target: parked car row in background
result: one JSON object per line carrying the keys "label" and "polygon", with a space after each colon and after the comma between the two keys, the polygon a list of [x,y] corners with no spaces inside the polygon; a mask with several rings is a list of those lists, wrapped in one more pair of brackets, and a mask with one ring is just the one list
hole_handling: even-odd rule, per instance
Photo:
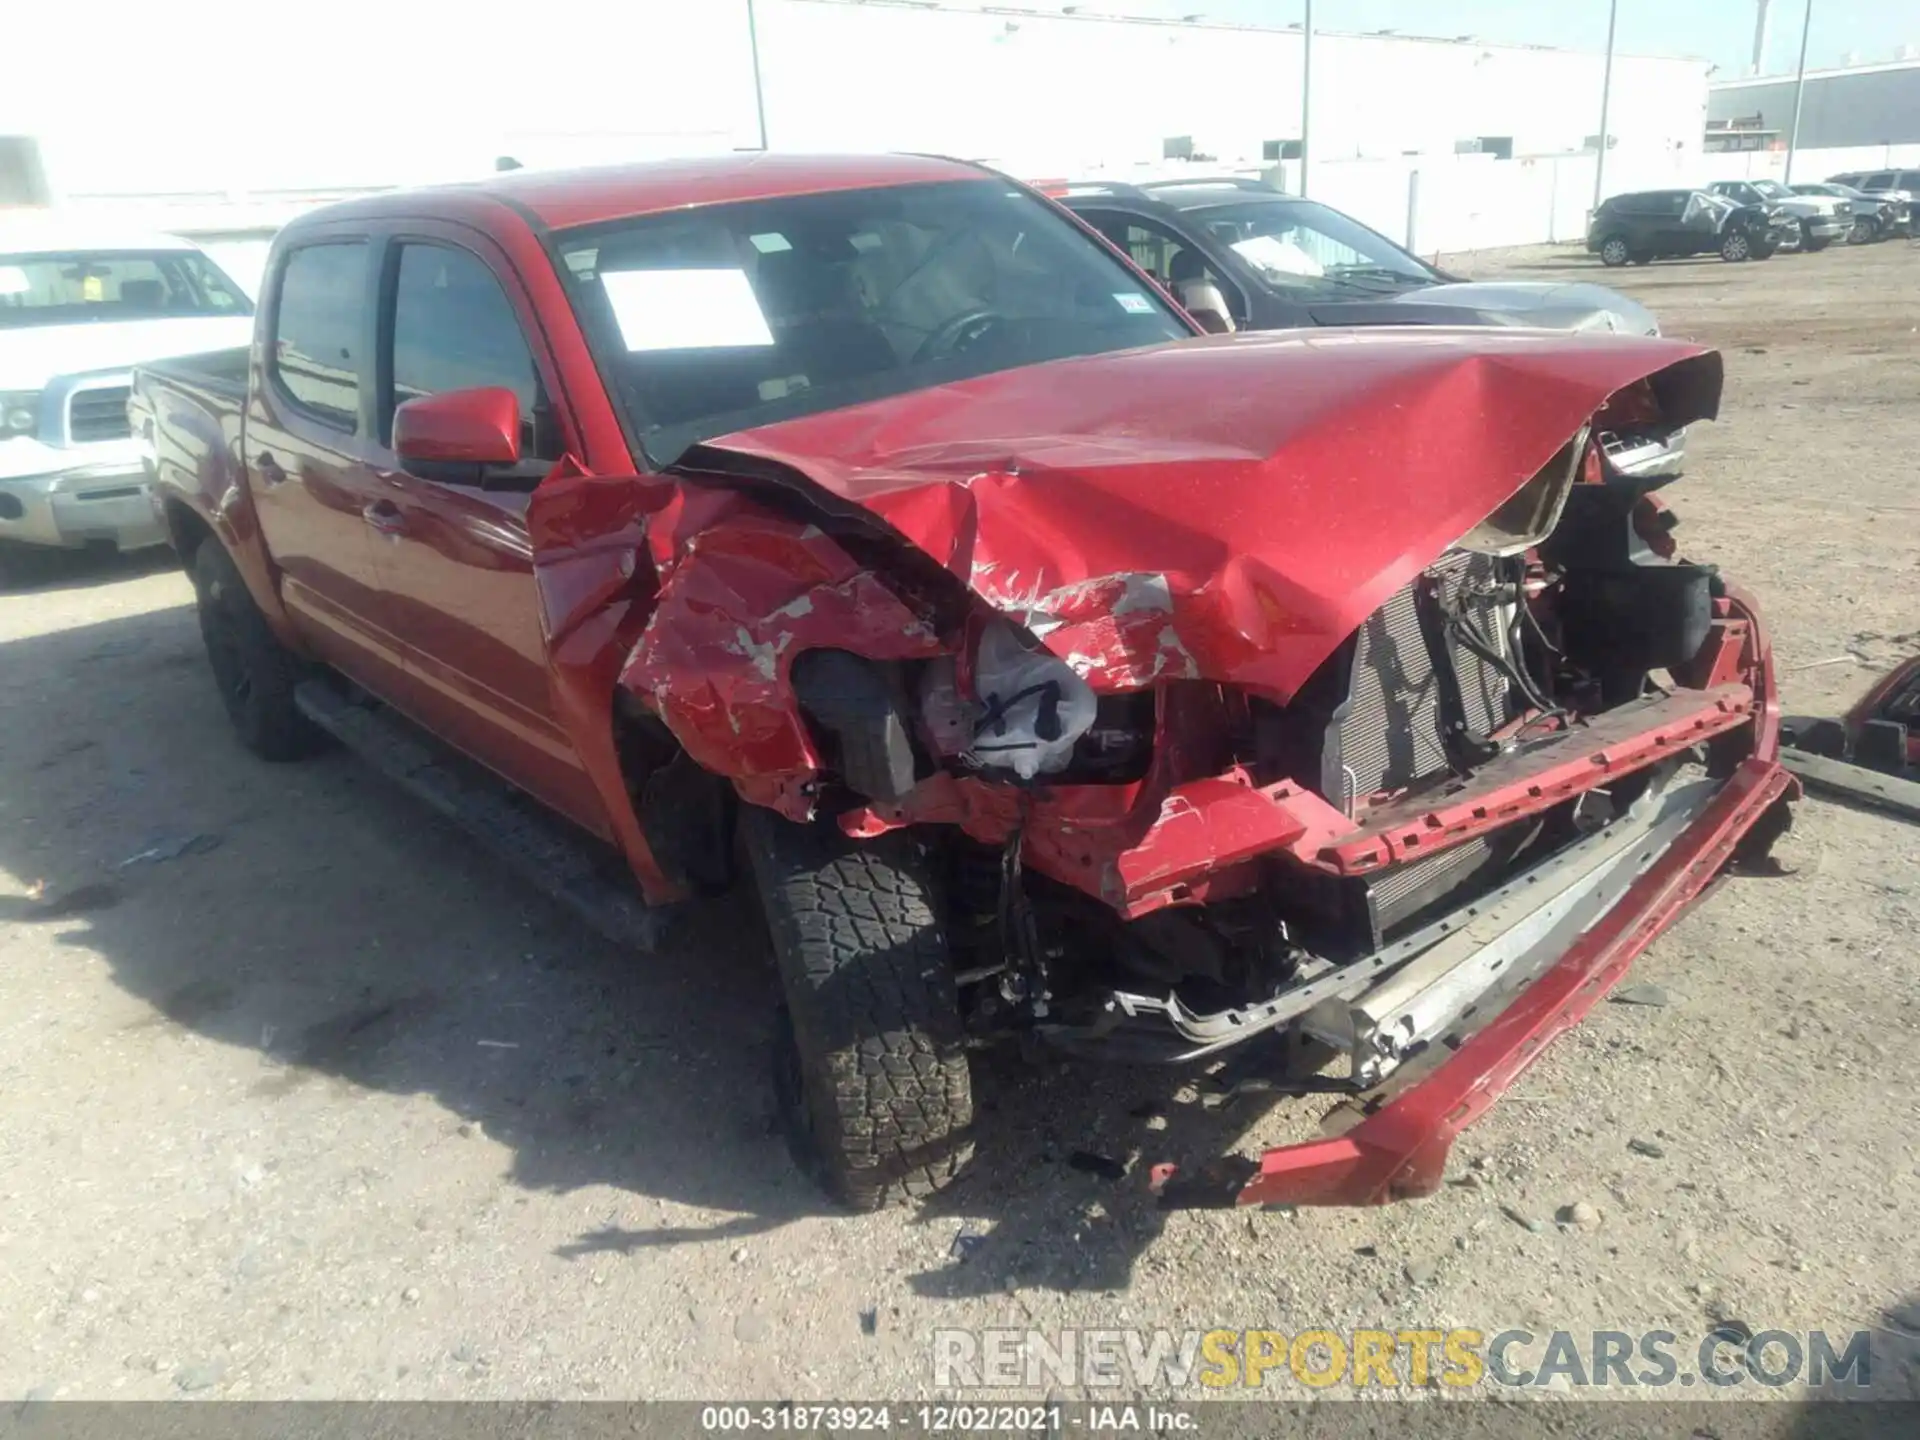
{"label": "parked car row in background", "polygon": [[[1717,253],[1729,263],[1765,258],[1784,250],[1820,251],[1837,241],[1862,245],[1913,231],[1912,202],[1920,187],[1920,171],[1842,176],[1822,182],[1788,186],[1771,179],[1715,181],[1704,187],[1629,192],[1610,197],[1591,215],[1586,248],[1610,267],[1648,263],[1657,259]],[[1901,188],[1910,180],[1915,190]]]}

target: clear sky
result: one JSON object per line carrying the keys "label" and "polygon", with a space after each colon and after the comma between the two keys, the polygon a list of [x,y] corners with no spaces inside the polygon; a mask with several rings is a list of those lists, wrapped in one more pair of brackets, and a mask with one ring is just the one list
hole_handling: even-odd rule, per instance
{"label": "clear sky", "polygon": [[[1605,42],[1609,0],[1315,0],[1315,26],[1343,30],[1395,29],[1432,35],[1474,34],[1484,40],[1601,49]],[[1719,79],[1745,75],[1755,27],[1756,0],[1619,0],[1619,48],[1641,54],[1701,55],[1720,66]],[[1902,43],[1920,46],[1920,0],[1810,0],[1814,8],[1808,63],[1812,68],[1836,66],[1850,50],[1864,63],[1893,59]],[[1089,0],[1088,10],[1176,15],[1199,13],[1210,19],[1283,26],[1301,19],[1302,0]],[[1766,73],[1791,72],[1796,65],[1806,0],[1773,0]],[[1050,6],[1053,0],[1013,0],[1017,3]]]}

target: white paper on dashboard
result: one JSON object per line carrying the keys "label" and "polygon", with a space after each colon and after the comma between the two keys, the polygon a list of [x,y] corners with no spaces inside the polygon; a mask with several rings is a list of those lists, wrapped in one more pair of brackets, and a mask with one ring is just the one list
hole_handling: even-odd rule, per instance
{"label": "white paper on dashboard", "polygon": [[1324,277],[1324,267],[1303,249],[1296,244],[1267,235],[1259,235],[1232,243],[1232,248],[1251,262],[1259,266],[1280,272],[1310,277]]}
{"label": "white paper on dashboard", "polygon": [[696,269],[603,271],[600,276],[626,348],[631,352],[732,347],[770,346],[775,343],[744,269]]}

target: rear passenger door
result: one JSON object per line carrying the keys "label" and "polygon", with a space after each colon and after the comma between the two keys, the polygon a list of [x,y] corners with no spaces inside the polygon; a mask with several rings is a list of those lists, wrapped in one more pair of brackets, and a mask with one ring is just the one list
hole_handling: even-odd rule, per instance
{"label": "rear passenger door", "polygon": [[521,402],[523,458],[555,460],[571,446],[569,423],[554,403],[553,369],[531,307],[510,264],[490,241],[460,226],[421,223],[389,235],[381,262],[377,368],[375,545],[389,624],[404,656],[406,675],[400,704],[433,730],[519,786],[593,831],[609,833],[604,810],[553,710],[526,517],[530,487],[489,489],[408,474],[390,446],[394,410],[411,397],[486,386],[511,388]]}
{"label": "rear passenger door", "polygon": [[316,654],[369,688],[385,694],[398,678],[397,660],[382,623],[383,608],[366,513],[377,496],[367,466],[377,444],[371,401],[373,338],[373,240],[362,231],[324,228],[307,232],[278,262],[266,300],[265,353],[258,357],[243,434],[249,488],[268,548],[282,575],[281,594],[293,622]]}

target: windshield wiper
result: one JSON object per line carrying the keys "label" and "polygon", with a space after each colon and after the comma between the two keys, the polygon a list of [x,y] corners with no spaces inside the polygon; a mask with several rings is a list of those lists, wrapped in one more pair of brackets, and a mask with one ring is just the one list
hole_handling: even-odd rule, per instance
{"label": "windshield wiper", "polygon": [[1328,272],[1326,278],[1341,283],[1355,278],[1386,281],[1394,288],[1409,286],[1426,286],[1434,283],[1430,277],[1397,270],[1381,265],[1357,265],[1337,268]]}

